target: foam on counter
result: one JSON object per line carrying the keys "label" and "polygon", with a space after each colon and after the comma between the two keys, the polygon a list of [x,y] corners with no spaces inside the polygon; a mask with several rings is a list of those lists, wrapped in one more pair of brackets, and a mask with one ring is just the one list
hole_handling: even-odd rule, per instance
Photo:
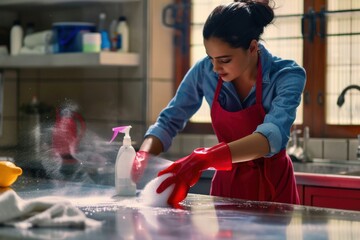
{"label": "foam on counter", "polygon": [[174,188],[174,184],[171,185],[161,193],[159,195],[156,191],[156,190],[163,181],[174,174],[170,173],[169,173],[158,177],[152,180],[145,186],[140,195],[140,201],[145,205],[155,207],[165,207],[169,206],[167,202],[168,199]]}

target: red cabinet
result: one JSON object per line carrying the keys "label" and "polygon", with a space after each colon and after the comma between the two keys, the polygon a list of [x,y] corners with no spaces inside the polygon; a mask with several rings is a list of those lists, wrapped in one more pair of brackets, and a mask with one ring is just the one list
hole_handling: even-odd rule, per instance
{"label": "red cabinet", "polygon": [[303,194],[304,198],[304,205],[321,207],[342,209],[349,210],[355,210],[360,211],[360,190],[352,189],[335,188],[325,187],[321,187],[305,186],[303,190],[304,190]]}
{"label": "red cabinet", "polygon": [[348,176],[324,174],[305,173],[297,172],[295,173],[300,200],[303,205],[320,207],[341,209],[348,210],[355,210],[360,211],[360,177],[354,176]]}

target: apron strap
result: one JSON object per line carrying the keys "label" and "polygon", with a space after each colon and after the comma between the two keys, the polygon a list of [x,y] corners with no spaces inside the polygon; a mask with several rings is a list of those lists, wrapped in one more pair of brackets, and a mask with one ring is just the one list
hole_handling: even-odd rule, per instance
{"label": "apron strap", "polygon": [[222,85],[222,81],[221,77],[218,77],[218,81],[217,86],[215,92],[214,99],[213,101],[217,100],[215,101],[217,101],[218,97],[219,96]]}

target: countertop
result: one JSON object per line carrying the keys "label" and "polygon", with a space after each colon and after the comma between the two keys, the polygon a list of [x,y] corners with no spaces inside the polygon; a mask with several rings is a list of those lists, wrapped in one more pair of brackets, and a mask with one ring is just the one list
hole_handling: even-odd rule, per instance
{"label": "countertop", "polygon": [[182,209],[148,207],[141,204],[138,197],[126,198],[114,198],[114,188],[110,186],[35,178],[23,176],[11,187],[24,199],[30,199],[42,196],[66,196],[72,203],[78,207],[89,217],[103,222],[103,227],[96,229],[75,230],[71,229],[41,229],[19,230],[7,227],[0,227],[0,238],[13,239],[131,239],[265,239],[358,239],[360,235],[360,212],[330,209],[264,202],[248,201],[215,197],[197,194],[189,194],[185,200],[181,203]]}

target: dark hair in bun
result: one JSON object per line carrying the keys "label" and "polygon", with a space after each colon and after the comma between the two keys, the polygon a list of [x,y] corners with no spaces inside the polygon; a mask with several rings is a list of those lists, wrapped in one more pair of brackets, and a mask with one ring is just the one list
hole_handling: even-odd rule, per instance
{"label": "dark hair in bun", "polygon": [[274,7],[270,6],[271,0],[241,0],[225,5],[219,5],[211,12],[206,21],[203,30],[203,38],[208,39],[211,37],[215,37],[221,39],[226,42],[231,46],[235,48],[241,48],[248,49],[252,40],[259,40],[264,30],[264,28],[272,22],[274,18]]}

